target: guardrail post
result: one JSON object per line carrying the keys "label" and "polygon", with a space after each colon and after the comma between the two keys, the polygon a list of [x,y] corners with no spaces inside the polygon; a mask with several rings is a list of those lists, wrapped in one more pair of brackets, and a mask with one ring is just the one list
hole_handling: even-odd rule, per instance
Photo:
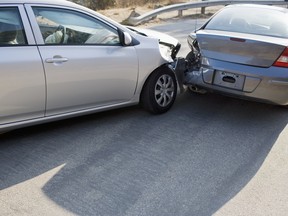
{"label": "guardrail post", "polygon": [[183,10],[178,10],[178,17],[182,17],[183,15]]}
{"label": "guardrail post", "polygon": [[[205,7],[201,7],[201,14],[205,14]],[[201,1],[205,1],[207,0],[203,0]]]}

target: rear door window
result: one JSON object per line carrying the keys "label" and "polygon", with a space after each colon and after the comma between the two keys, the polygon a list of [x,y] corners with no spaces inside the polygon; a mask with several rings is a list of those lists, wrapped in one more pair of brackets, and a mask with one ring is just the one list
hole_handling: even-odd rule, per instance
{"label": "rear door window", "polygon": [[25,34],[24,29],[20,15],[17,7],[1,7],[0,10],[0,46],[10,46],[21,45],[25,45],[27,44],[27,40]]}

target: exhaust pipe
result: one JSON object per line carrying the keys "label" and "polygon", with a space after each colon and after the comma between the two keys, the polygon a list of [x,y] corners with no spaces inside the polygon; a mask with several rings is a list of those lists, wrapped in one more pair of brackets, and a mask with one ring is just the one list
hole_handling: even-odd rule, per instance
{"label": "exhaust pipe", "polygon": [[188,88],[190,91],[198,94],[206,94],[207,92],[207,90],[200,88],[194,85],[189,85]]}

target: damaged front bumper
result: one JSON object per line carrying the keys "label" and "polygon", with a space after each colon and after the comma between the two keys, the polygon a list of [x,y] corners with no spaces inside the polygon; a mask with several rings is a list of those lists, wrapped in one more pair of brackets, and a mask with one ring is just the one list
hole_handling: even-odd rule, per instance
{"label": "damaged front bumper", "polygon": [[187,64],[185,59],[179,57],[174,59],[174,62],[173,62],[169,64],[169,68],[174,72],[177,80],[178,85],[179,93],[183,93],[185,90],[186,89],[184,84],[185,82],[185,72],[187,69]]}

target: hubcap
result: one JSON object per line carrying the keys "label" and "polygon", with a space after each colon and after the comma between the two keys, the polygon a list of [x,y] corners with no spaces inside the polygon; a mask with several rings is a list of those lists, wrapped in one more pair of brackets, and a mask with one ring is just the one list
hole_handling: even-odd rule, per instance
{"label": "hubcap", "polygon": [[157,80],[155,87],[155,98],[159,106],[164,107],[170,104],[173,99],[174,95],[175,86],[173,80],[170,75],[164,74]]}

